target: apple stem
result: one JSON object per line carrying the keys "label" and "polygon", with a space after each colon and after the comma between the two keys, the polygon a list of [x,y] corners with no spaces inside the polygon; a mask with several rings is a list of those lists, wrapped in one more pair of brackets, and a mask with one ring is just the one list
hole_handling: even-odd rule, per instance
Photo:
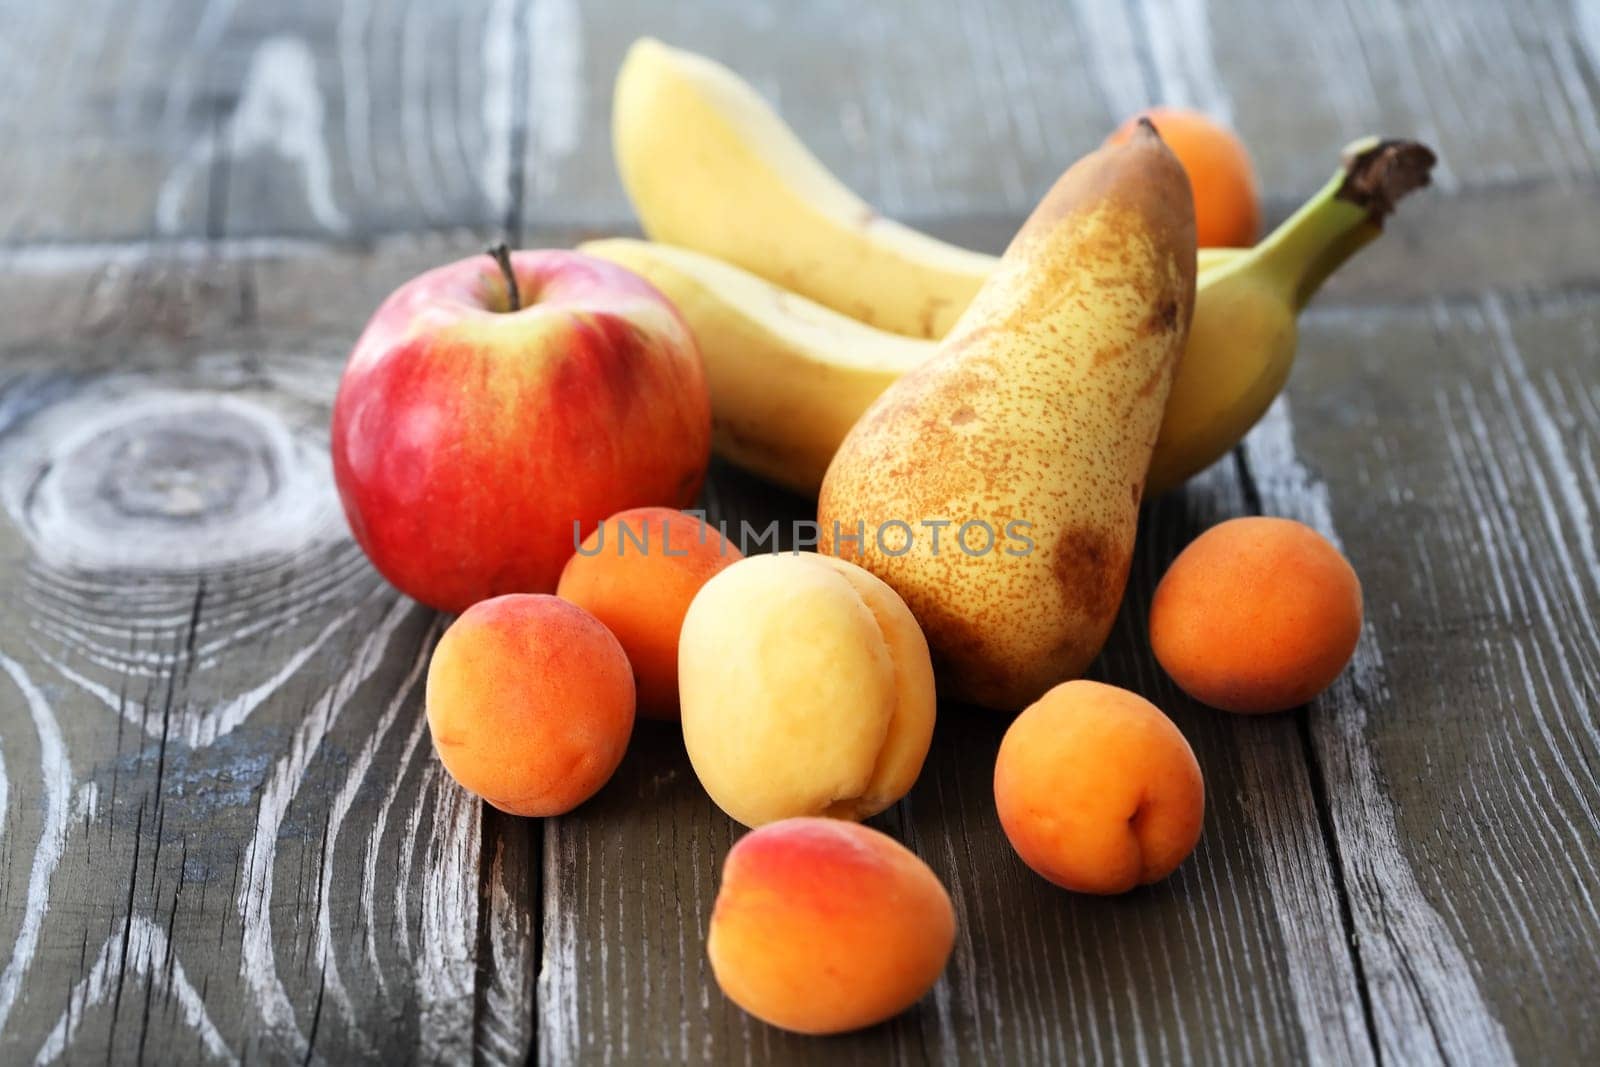
{"label": "apple stem", "polygon": [[512,267],[510,250],[507,244],[503,242],[486,251],[496,262],[503,274],[507,284],[510,308],[511,312],[519,311],[522,306],[518,284]]}

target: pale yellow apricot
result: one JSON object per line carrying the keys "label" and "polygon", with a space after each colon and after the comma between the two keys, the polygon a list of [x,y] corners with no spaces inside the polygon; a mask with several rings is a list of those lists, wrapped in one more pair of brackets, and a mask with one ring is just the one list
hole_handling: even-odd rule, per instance
{"label": "pale yellow apricot", "polygon": [[911,789],[928,750],[935,716],[934,680],[926,641],[905,603],[883,582],[853,564],[812,553],[761,555],[737,562],[709,579],[689,607],[679,641],[679,683],[685,744],[693,767],[710,796],[727,814],[750,827],[801,814],[861,819],[887,808]]}

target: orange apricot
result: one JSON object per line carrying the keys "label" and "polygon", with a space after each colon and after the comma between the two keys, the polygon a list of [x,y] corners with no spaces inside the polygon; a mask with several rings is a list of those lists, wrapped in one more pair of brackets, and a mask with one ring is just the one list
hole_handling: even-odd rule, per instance
{"label": "orange apricot", "polygon": [[1257,178],[1248,150],[1235,132],[1205,113],[1183,108],[1155,107],[1127,119],[1108,139],[1108,143],[1118,143],[1130,136],[1140,117],[1148,118],[1182,164],[1190,180],[1194,201],[1198,244],[1202,247],[1245,247],[1254,243],[1259,233],[1261,216]]}
{"label": "orange apricot", "polygon": [[955,914],[947,892],[927,864],[887,835],[862,825],[819,817],[796,817],[768,824],[743,836],[728,854],[710,923],[707,950],[714,976],[724,993],[745,1011],[773,1025],[804,1034],[832,1034],[874,1025],[906,1009],[929,991],[943,971],[954,944]]}
{"label": "orange apricot", "polygon": [[632,664],[637,685],[639,713],[652,719],[678,720],[678,645],[685,615],[696,593],[711,576],[744,556],[715,528],[691,515],[665,507],[641,507],[620,512],[603,521],[564,566],[556,593],[592,613],[616,635]]}
{"label": "orange apricot", "polygon": [[1239,713],[1269,713],[1303,705],[1329,686],[1349,662],[1359,639],[1363,613],[1360,582],[1350,564],[1326,538],[1300,522],[1272,517],[1245,517],[1222,522],[1197,537],[1176,558],[1157,587],[1150,610],[1150,640],[1157,659],[1178,686],[1196,700],[1216,708]]}
{"label": "orange apricot", "polygon": [[1021,713],[1005,733],[996,762],[994,784],[996,806],[1005,834],[1025,864],[1056,885],[1086,894],[1117,894],[1164,879],[1192,852],[1200,835],[1204,811],[1204,783],[1198,763],[1182,733],[1158,708],[1126,689],[1079,679],[1058,685]]}
{"label": "orange apricot", "polygon": [[621,763],[632,729],[635,710],[634,682],[627,657],[617,639],[588,612],[556,596],[513,594],[482,601],[468,609],[445,632],[431,658],[426,685],[426,713],[434,746],[446,770],[464,788],[501,810],[526,817],[564,814],[600,790]]}

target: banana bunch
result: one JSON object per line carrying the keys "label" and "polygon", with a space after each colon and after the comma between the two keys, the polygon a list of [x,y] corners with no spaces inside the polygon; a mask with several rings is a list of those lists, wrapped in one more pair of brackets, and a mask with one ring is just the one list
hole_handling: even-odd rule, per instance
{"label": "banana bunch", "polygon": [[[790,488],[813,495],[846,432],[879,394],[903,373],[928,358],[993,270],[997,258],[957,248],[880,217],[828,172],[746,82],[710,60],[645,39],[632,47],[618,75],[613,120],[614,147],[623,182],[649,241],[618,239],[585,243],[580,250],[621,264],[651,281],[679,307],[699,341],[712,393],[715,448],[728,459]],[[1335,268],[1381,232],[1382,221],[1401,197],[1427,183],[1434,154],[1415,142],[1368,139],[1347,147],[1341,166],[1326,186],[1253,249],[1201,249],[1194,316],[1154,450],[1145,496],[1174,487],[1226,454],[1261,417],[1285,383],[1296,352],[1298,313]]]}

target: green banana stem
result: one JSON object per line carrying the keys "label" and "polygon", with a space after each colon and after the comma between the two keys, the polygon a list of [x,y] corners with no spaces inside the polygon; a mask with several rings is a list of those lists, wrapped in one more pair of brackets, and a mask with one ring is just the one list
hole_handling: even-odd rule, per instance
{"label": "green banana stem", "polygon": [[1242,259],[1285,285],[1297,311],[1303,308],[1338,267],[1381,233],[1383,219],[1406,194],[1427,184],[1436,157],[1429,148],[1412,141],[1367,139],[1346,148],[1343,168],[1317,193]]}

